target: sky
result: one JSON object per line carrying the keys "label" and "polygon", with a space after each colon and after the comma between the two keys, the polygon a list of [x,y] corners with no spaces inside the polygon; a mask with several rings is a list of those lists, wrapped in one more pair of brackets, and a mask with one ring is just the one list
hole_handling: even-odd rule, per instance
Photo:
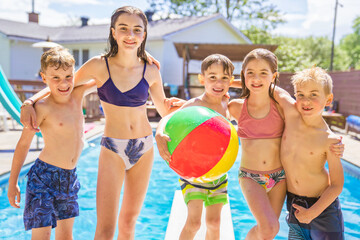
{"label": "sky", "polygon": [[[269,0],[269,2],[277,6],[287,23],[279,25],[273,32],[274,34],[293,37],[318,36],[325,36],[331,39],[332,35],[336,0]],[[48,26],[71,25],[78,21],[80,17],[85,16],[90,18],[89,24],[95,24],[108,23],[112,13],[116,8],[127,5],[133,5],[145,11],[150,6],[146,0],[133,0],[127,1],[117,0],[34,0],[34,7],[36,12],[40,13],[39,20],[39,24]],[[352,24],[354,19],[360,15],[360,0],[338,0],[342,7],[338,7],[337,15],[335,41],[337,43],[347,34],[352,33]],[[0,18],[5,19],[23,22],[28,22],[28,17],[27,13],[32,11],[32,0],[0,0]]]}

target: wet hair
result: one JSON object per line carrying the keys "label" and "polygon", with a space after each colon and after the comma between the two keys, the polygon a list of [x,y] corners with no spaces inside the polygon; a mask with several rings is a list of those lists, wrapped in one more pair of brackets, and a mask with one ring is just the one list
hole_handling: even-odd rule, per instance
{"label": "wet hair", "polygon": [[115,56],[118,52],[118,45],[112,34],[112,29],[115,29],[115,24],[117,20],[120,15],[125,14],[135,15],[141,18],[142,22],[143,20],[145,36],[143,41],[138,49],[137,54],[138,57],[145,61],[147,61],[147,57],[145,53],[145,47],[147,36],[147,27],[148,21],[146,15],[139,9],[135,7],[131,6],[125,6],[115,10],[112,15],[111,18],[110,30],[108,40],[108,45],[109,49],[107,53],[105,53],[104,57],[111,57]]}
{"label": "wet hair", "polygon": [[234,67],[233,63],[230,60],[230,59],[223,55],[219,54],[214,54],[210,55],[203,60],[201,66],[201,72],[203,75],[205,71],[213,64],[222,64],[224,70],[224,74],[225,73],[231,76],[233,75]]}
{"label": "wet hair", "polygon": [[45,73],[48,67],[55,67],[57,71],[57,69],[61,68],[65,70],[66,70],[70,67],[73,67],[75,64],[75,60],[73,56],[69,53],[68,49],[67,49],[60,47],[54,47],[43,53],[41,57],[41,72]]}
{"label": "wet hair", "polygon": [[322,85],[325,94],[328,95],[332,93],[333,84],[331,76],[323,69],[319,67],[313,67],[308,69],[307,69],[297,72],[296,73],[296,74],[291,77],[291,82],[294,87],[295,87],[308,82],[314,82]]}
{"label": "wet hair", "polygon": [[[249,97],[250,93],[250,90],[246,87],[245,82],[245,76],[244,71],[249,62],[256,59],[262,59],[266,61],[269,65],[270,69],[272,73],[277,73],[278,71],[278,63],[276,55],[267,49],[257,48],[248,53],[244,59],[242,66],[241,76],[242,92],[240,98],[245,98]],[[274,95],[275,86],[279,80],[279,75],[277,74],[273,83],[270,85],[269,90],[269,96],[276,102]]]}

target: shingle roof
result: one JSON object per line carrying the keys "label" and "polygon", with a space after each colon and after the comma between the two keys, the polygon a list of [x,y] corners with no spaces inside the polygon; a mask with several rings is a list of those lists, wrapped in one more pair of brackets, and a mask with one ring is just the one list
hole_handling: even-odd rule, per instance
{"label": "shingle roof", "polygon": [[[42,26],[35,23],[28,23],[18,22],[2,19],[0,19],[0,32],[10,37],[16,37],[37,40],[46,40],[49,38],[53,41],[61,43],[70,42],[107,41],[109,30],[109,24],[80,26],[72,26],[52,27]],[[219,14],[214,14],[214,15],[199,17],[188,17],[173,19],[168,19],[149,22],[148,27],[148,40],[153,40],[162,39],[168,35],[209,20],[213,20],[222,16]]]}
{"label": "shingle roof", "polygon": [[23,38],[36,39],[46,40],[49,35],[53,35],[56,34],[57,28],[51,27],[41,26],[35,23],[26,23],[13,21],[2,19],[0,19],[0,32],[8,36],[19,37]]}
{"label": "shingle roof", "polygon": [[221,16],[220,14],[216,14],[207,16],[199,17],[186,17],[174,19],[168,19],[149,22],[148,29],[149,34],[148,35],[149,39],[160,39],[168,35],[195,25],[204,22],[208,20],[217,18]]}

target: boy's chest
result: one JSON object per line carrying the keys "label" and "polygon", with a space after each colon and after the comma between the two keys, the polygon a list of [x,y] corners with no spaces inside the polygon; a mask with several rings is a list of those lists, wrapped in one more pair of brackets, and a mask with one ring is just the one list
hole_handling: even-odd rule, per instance
{"label": "boy's chest", "polygon": [[306,128],[299,126],[294,126],[293,129],[288,129],[284,133],[285,140],[283,140],[284,148],[289,151],[293,153],[296,158],[300,158],[302,162],[307,160],[312,161],[312,159],[326,159],[326,153],[327,139],[326,134],[320,131],[314,130],[310,130]]}
{"label": "boy's chest", "polygon": [[54,128],[61,130],[62,129],[66,131],[73,131],[78,128],[83,124],[84,118],[82,112],[81,106],[71,106],[73,107],[68,106],[70,107],[59,108],[52,110],[48,115],[45,120],[47,124],[51,124]]}

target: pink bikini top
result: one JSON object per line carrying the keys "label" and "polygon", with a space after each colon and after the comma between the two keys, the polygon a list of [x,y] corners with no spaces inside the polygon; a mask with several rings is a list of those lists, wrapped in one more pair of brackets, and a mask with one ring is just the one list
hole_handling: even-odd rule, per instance
{"label": "pink bikini top", "polygon": [[247,99],[245,99],[242,109],[240,117],[238,121],[238,130],[237,132],[239,137],[245,139],[261,139],[276,138],[281,137],[284,129],[284,121],[281,116],[276,106],[276,103],[271,99],[270,109],[269,113],[264,118],[258,119],[251,117],[248,111],[247,106]]}

